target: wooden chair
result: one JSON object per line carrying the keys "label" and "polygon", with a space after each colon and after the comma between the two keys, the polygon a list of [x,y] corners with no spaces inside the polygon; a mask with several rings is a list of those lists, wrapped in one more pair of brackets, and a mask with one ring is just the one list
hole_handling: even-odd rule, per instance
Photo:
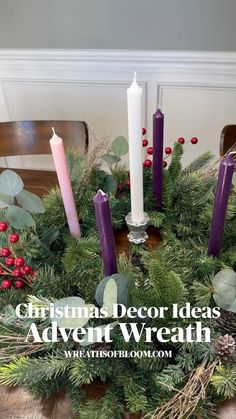
{"label": "wooden chair", "polygon": [[[29,155],[50,155],[51,151],[49,141],[52,135],[52,125],[58,136],[62,137],[64,143],[65,149],[75,149],[81,154],[85,154],[88,149],[88,128],[86,122],[68,121],[20,121],[18,122],[4,122],[0,123],[0,157],[22,156]],[[57,184],[57,180],[56,173],[52,171],[42,171],[22,169],[13,169],[22,177],[26,189],[35,193],[41,196],[51,187]]]}
{"label": "wooden chair", "polygon": [[235,145],[236,148],[236,125],[228,125],[223,128],[220,139],[220,155],[223,156]]}

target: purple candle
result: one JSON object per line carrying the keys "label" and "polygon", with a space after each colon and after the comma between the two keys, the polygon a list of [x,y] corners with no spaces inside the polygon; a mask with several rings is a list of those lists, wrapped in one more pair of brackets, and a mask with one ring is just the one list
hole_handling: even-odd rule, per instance
{"label": "purple candle", "polygon": [[162,209],[163,180],[163,141],[164,119],[164,115],[159,108],[153,115],[153,179],[152,183],[153,193],[156,201],[156,205],[157,209]]}
{"label": "purple candle", "polygon": [[224,159],[221,160],[216,190],[213,212],[212,217],[211,227],[208,248],[208,256],[217,256],[220,254],[221,246],[221,242],[223,235],[224,231],[224,227],[227,209],[229,196],[231,191],[232,183],[232,179],[234,171],[235,163],[231,155],[227,155]]}
{"label": "purple candle", "polygon": [[116,254],[114,236],[113,232],[111,215],[109,203],[109,199],[107,194],[100,190],[94,197],[93,200],[96,218],[96,223],[98,231],[100,242],[101,251],[104,267],[104,272],[105,276],[109,276],[117,272]]}

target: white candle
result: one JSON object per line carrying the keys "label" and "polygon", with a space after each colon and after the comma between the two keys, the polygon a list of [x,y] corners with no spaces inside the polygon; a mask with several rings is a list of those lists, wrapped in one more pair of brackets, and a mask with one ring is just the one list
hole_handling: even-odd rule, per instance
{"label": "white candle", "polygon": [[136,81],[136,73],[135,73],[133,82],[127,91],[128,115],[128,126],[129,148],[130,179],[131,193],[131,207],[132,221],[138,223],[144,221],[143,188],[143,160],[142,137],[142,90]]}
{"label": "white candle", "polygon": [[50,144],[59,184],[64,206],[68,224],[71,235],[75,238],[80,238],[80,228],[74,199],[72,189],[68,167],[62,139],[55,134],[54,128],[52,128],[53,132],[53,136],[50,140]]}

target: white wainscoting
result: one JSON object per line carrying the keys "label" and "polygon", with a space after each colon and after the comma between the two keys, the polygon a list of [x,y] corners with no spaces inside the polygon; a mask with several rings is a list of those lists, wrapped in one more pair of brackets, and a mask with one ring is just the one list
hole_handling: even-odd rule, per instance
{"label": "white wainscoting", "polygon": [[[220,134],[225,124],[236,123],[236,53],[176,52],[85,50],[0,50],[0,121],[46,119],[66,119],[85,120],[97,138],[106,137],[110,139],[118,135],[127,135],[127,121],[126,90],[132,79],[134,69],[138,74],[138,80],[143,87],[144,101],[143,126],[147,126],[147,137],[151,143],[152,131],[152,115],[159,104],[165,115],[165,145],[172,145],[179,136],[184,136],[187,140],[193,136],[199,137],[200,143],[196,146],[186,145],[185,163],[189,162],[196,153],[209,149],[218,155]],[[26,162],[27,167],[31,164]]]}

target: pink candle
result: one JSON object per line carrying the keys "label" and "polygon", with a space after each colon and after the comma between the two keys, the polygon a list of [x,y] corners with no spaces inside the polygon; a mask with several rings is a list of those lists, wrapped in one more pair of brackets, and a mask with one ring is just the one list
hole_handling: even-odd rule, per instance
{"label": "pink candle", "polygon": [[75,238],[79,239],[81,234],[80,232],[80,228],[74,199],[72,189],[68,167],[62,139],[56,135],[54,128],[52,128],[53,132],[53,136],[50,140],[50,144],[59,184],[64,206],[68,224],[71,235]]}

